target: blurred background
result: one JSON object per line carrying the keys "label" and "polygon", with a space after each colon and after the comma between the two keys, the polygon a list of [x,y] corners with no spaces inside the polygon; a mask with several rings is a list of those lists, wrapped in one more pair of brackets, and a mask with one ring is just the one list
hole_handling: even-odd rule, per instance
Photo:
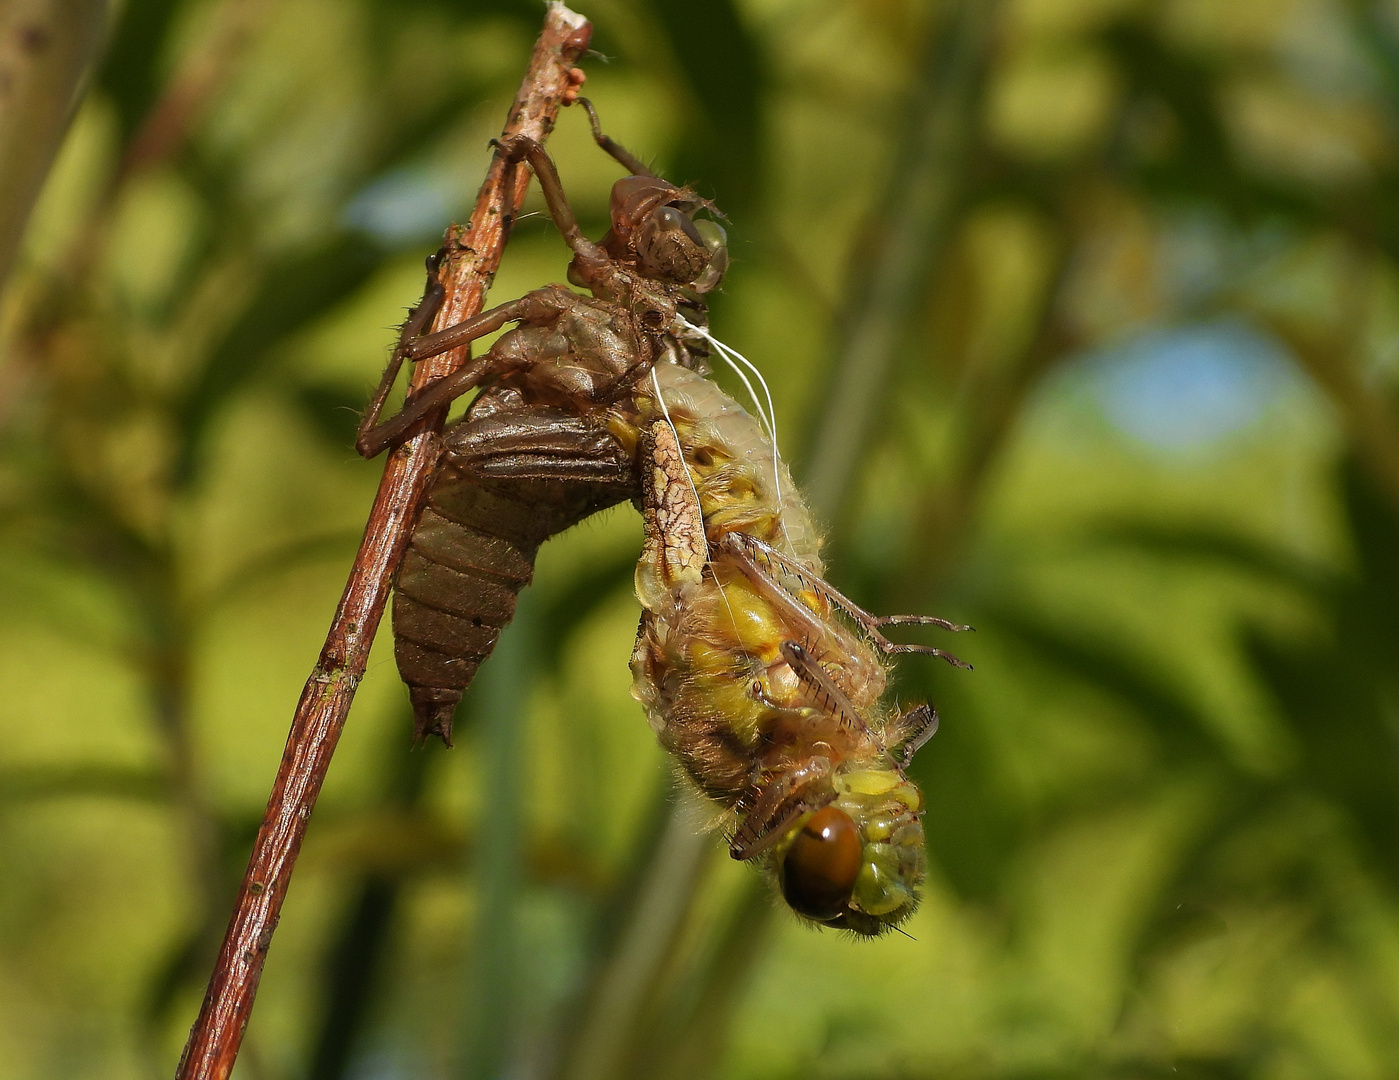
{"label": "blurred background", "polygon": [[[931,877],[908,937],[859,942],[802,927],[704,833],[628,690],[638,515],[623,506],[547,545],[519,618],[461,708],[456,749],[411,748],[407,701],[382,632],[305,845],[236,1074],[239,1080],[738,1078],[1385,1078],[1399,1074],[1399,2],[1371,0],[578,0],[596,26],[587,88],[609,132],[673,180],[693,182],[728,212],[734,266],[712,313],[715,332],[762,367],[773,389],[782,447],[828,528],[832,580],[872,610],[932,612],[977,626],[954,643],[972,674],[909,657],[899,665],[899,698],[936,702],[943,724],[912,770],[928,797]],[[446,223],[465,217],[542,18],[535,0],[131,0],[116,10],[92,0],[53,37],[10,28],[0,47],[96,58],[42,188],[9,271],[0,324],[0,1073],[20,1079],[168,1077],[194,1016],[299,695],[333,611],[381,468],[354,455],[351,433]],[[575,207],[598,236],[617,169],[567,109],[550,144]],[[521,221],[492,295],[497,302],[563,276],[568,255],[546,217]],[[43,139],[11,127],[2,153],[44,172]],[[1,190],[9,220],[29,210],[22,183]]]}

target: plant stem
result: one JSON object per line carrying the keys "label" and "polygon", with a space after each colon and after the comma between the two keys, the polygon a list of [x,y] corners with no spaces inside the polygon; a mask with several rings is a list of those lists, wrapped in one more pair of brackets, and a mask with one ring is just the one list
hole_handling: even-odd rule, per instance
{"label": "plant stem", "polygon": [[695,812],[685,801],[700,797],[687,789],[674,800],[655,850],[636,887],[635,901],[592,988],[578,1031],[578,1036],[559,1074],[567,1080],[609,1080],[626,1074],[627,1059],[643,1033],[637,1030],[639,1021],[661,996],[660,982],[669,957],[693,912],[694,899],[715,850],[710,836],[695,827]]}
{"label": "plant stem", "polygon": [[[418,514],[437,455],[437,434],[445,418],[445,410],[429,417],[407,441],[389,455],[361,545],[318,661],[301,695],[269,802],[206,995],[177,1070],[178,1080],[226,1080],[232,1071],[304,833],[368,657],[395,572]],[[492,162],[466,229],[451,228],[445,242],[439,278],[447,293],[433,329],[454,324],[478,312],[502,254],[510,224],[522,205],[529,177],[526,165],[507,163],[498,152]],[[547,138],[571,82],[569,74],[592,34],[589,23],[560,3],[551,3],[527,72],[502,135],[526,134],[540,142]],[[418,364],[410,384],[410,394],[459,367],[468,357],[464,347]]]}
{"label": "plant stem", "polygon": [[809,503],[820,519],[837,531],[867,434],[876,420],[892,366],[930,268],[945,245],[966,168],[983,68],[999,4],[993,0],[960,0],[933,30],[892,173],[880,203],[875,253],[858,275],[865,283],[851,305],[822,410],[813,429],[804,486]]}
{"label": "plant stem", "polygon": [[6,88],[0,96],[0,283],[8,274],[34,202],[58,152],[79,99],[88,71],[105,38],[110,6],[103,0],[14,0],[0,8],[0,83]]}
{"label": "plant stem", "polygon": [[458,1075],[464,1080],[488,1080],[509,1072],[506,1066],[517,1035],[518,998],[523,988],[519,977],[521,954],[519,907],[525,883],[525,732],[523,723],[533,685],[539,599],[528,594],[518,606],[513,622],[502,634],[490,663],[473,682],[472,709],[484,777],[480,789],[482,806],[477,816],[479,843],[472,874],[478,900],[467,964],[466,1008],[461,1027],[462,1056]]}

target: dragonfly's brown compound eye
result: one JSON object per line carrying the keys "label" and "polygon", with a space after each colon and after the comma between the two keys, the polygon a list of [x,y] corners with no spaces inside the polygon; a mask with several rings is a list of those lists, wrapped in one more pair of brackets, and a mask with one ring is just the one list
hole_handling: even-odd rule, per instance
{"label": "dragonfly's brown compound eye", "polygon": [[834,806],[828,806],[814,813],[802,827],[783,860],[782,893],[787,902],[796,912],[814,920],[828,921],[841,913],[850,897],[862,865],[862,843],[858,830],[849,816]]}

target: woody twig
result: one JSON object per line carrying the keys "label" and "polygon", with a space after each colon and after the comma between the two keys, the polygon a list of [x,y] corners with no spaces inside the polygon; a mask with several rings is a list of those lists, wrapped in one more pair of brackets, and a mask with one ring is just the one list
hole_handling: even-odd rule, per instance
{"label": "woody twig", "polygon": [[[177,1080],[225,1080],[231,1073],[253,1005],[258,983],[309,819],[368,658],[395,573],[418,515],[437,454],[437,442],[446,410],[427,416],[416,431],[389,455],[363,539],[321,654],[300,698],[268,804],[206,994],[177,1070]],[[498,151],[482,184],[468,227],[449,229],[436,273],[446,295],[433,329],[450,326],[477,313],[500,261],[511,223],[522,205],[529,177],[526,165],[507,161]],[[549,8],[527,72],[503,130],[503,137],[523,134],[543,143],[552,129],[561,104],[575,97],[580,75],[573,66],[590,40],[591,24],[556,1]],[[468,350],[463,347],[418,363],[410,382],[410,396],[467,362]]]}

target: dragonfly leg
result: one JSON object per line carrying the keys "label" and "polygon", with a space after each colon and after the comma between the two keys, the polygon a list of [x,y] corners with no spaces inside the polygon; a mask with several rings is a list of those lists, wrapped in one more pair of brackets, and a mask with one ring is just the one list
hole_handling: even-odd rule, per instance
{"label": "dragonfly leg", "polygon": [[845,727],[875,737],[858,713],[846,694],[835,683],[807,649],[795,641],[789,640],[782,643],[779,650],[783,658],[797,676],[811,704],[833,716]]}
{"label": "dragonfly leg", "polygon": [[585,269],[596,269],[607,265],[612,261],[604,250],[584,235],[566,196],[557,169],[549,155],[539,143],[527,136],[518,135],[496,144],[511,160],[525,159],[536,176],[551,217],[563,238]]}
{"label": "dragonfly leg", "polygon": [[901,614],[882,616],[878,616],[865,612],[868,619],[877,626],[927,625],[953,632],[965,632],[975,630],[971,626],[963,624],[957,624],[945,619],[932,616]]}
{"label": "dragonfly leg", "polygon": [[[750,548],[743,542],[752,539],[743,534],[729,533],[719,543],[718,548],[728,559],[759,591],[779,616],[801,639],[806,659],[818,661],[835,649],[843,655],[848,679],[857,683],[874,678],[878,675],[877,665],[870,661],[864,661],[846,646],[839,644],[840,636],[849,634],[845,628],[818,615],[794,596],[779,578],[777,568],[759,552]],[[803,580],[820,580],[802,567]],[[813,680],[808,677],[802,681],[815,692]],[[792,668],[802,678],[802,672],[797,665]]]}
{"label": "dragonfly leg", "polygon": [[730,855],[736,860],[743,861],[756,857],[776,844],[801,815],[819,809],[834,800],[836,794],[826,781],[833,770],[829,758],[814,756],[783,771],[765,783],[760,779],[751,790],[754,796],[741,824],[730,841]]}
{"label": "dragonfly leg", "polygon": [[422,300],[411,312],[400,330],[398,341],[359,427],[356,447],[363,456],[372,457],[384,447],[370,438],[379,422],[383,407],[396,381],[408,345],[431,325],[445,297],[445,290],[436,276],[441,255],[440,251],[427,259],[427,277]]}
{"label": "dragonfly leg", "polygon": [[584,108],[589,116],[594,142],[632,174],[654,178],[658,175],[648,168],[638,159],[618,143],[602,132],[599,120],[595,108],[589,99],[581,96],[575,99],[576,103]]}
{"label": "dragonfly leg", "polygon": [[427,327],[442,302],[441,288],[430,273],[429,296],[404,325],[398,344],[369,408],[361,422],[355,447],[362,456],[372,457],[399,440],[425,416],[514,365],[494,348],[434,383],[408,401],[396,415],[380,423],[382,408],[405,358],[416,361],[467,344],[512,322],[543,323],[557,316],[562,308],[554,296],[563,290],[540,289],[428,336],[413,336],[412,330]]}
{"label": "dragonfly leg", "polygon": [[904,654],[918,654],[941,658],[953,666],[968,670],[972,667],[947,651],[924,645],[897,643],[889,640],[879,629],[886,626],[928,625],[955,632],[971,631],[972,627],[931,616],[911,615],[876,616],[854,603],[822,578],[757,538],[741,533],[730,533],[725,542],[734,550],[745,551],[752,564],[764,563],[776,572],[784,573],[825,598],[831,605],[840,609],[867,635],[874,645],[887,655]]}
{"label": "dragonfly leg", "polygon": [[906,712],[892,725],[895,735],[893,742],[897,745],[897,756],[901,767],[906,768],[917,752],[924,745],[936,734],[939,724],[938,712],[925,702]]}
{"label": "dragonfly leg", "polygon": [[729,533],[716,545],[763,595],[787,624],[800,632],[808,643],[819,641],[826,634],[826,627],[819,616],[796,599],[759,560],[753,557],[745,547],[734,540],[743,534]]}

